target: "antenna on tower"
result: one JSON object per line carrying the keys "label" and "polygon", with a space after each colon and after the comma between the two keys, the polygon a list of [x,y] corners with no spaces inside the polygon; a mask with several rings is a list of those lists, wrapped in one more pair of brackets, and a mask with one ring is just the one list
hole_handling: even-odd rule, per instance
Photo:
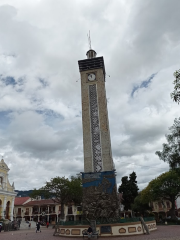
{"label": "antenna on tower", "polygon": [[90,29],[89,31],[89,35],[87,34],[89,46],[90,51],[91,49],[91,42],[90,33]]}

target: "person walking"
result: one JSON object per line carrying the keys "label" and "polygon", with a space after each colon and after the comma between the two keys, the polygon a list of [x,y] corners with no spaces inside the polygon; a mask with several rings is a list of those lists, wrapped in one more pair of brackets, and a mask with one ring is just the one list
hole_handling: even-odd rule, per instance
{"label": "person walking", "polygon": [[40,226],[40,222],[39,221],[36,225],[36,234],[38,230],[39,231],[41,232]]}
{"label": "person walking", "polygon": [[49,222],[48,220],[46,224],[47,228],[49,227]]}

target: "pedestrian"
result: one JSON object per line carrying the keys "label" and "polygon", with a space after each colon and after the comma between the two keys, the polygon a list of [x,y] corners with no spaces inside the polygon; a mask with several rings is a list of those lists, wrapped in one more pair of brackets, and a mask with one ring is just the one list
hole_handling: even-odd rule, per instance
{"label": "pedestrian", "polygon": [[29,228],[31,228],[31,223],[29,221]]}
{"label": "pedestrian", "polygon": [[92,237],[92,229],[90,225],[87,231],[88,237],[88,239]]}
{"label": "pedestrian", "polygon": [[0,223],[0,233],[2,229],[2,225]]}
{"label": "pedestrian", "polygon": [[38,230],[39,231],[41,232],[40,226],[40,222],[39,221],[36,225],[36,234]]}
{"label": "pedestrian", "polygon": [[46,224],[47,228],[49,227],[49,222],[48,220]]}
{"label": "pedestrian", "polygon": [[19,228],[20,228],[21,222],[20,218],[18,221]]}

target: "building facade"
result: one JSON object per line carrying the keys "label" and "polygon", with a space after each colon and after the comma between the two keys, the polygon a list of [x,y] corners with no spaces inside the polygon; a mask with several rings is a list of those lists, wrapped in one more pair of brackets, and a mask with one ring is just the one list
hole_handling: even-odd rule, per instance
{"label": "building facade", "polygon": [[[14,219],[19,220],[19,219],[23,221],[29,221],[31,220],[36,222],[38,221],[49,222],[54,225],[56,221],[59,221],[61,212],[61,204],[53,201],[52,199],[32,199],[29,197],[17,197],[15,198],[14,211]],[[73,204],[66,205],[64,206],[64,210],[65,220],[68,221],[72,221],[81,220],[82,211],[80,206],[76,206],[72,203]]]}
{"label": "building facade", "polygon": [[151,203],[152,211],[155,215],[156,219],[163,218],[167,218],[169,215],[169,213],[168,213],[172,206],[172,203],[171,202],[167,200],[162,200],[164,201],[155,201]]}
{"label": "building facade", "polygon": [[17,194],[15,191],[14,182],[12,185],[9,183],[8,176],[9,169],[7,165],[4,161],[4,159],[1,159],[0,164],[0,219],[8,219],[13,220],[13,215],[14,203],[15,197]]}

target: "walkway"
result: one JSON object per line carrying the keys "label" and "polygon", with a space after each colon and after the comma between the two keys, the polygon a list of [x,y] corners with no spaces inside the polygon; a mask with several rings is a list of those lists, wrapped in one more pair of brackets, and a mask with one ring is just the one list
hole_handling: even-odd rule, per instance
{"label": "walkway", "polygon": [[[59,240],[75,240],[84,239],[82,238],[73,238],[63,237],[53,236],[54,229],[50,228],[48,229],[44,227],[41,228],[42,233],[36,233],[35,231],[35,227],[34,229],[26,230],[22,230],[11,232],[1,232],[0,235],[0,240]],[[127,237],[118,237],[114,238],[114,237],[99,238],[99,239],[106,240],[180,240],[180,226],[158,226],[158,230],[153,232],[152,231],[150,235],[143,235]]]}

